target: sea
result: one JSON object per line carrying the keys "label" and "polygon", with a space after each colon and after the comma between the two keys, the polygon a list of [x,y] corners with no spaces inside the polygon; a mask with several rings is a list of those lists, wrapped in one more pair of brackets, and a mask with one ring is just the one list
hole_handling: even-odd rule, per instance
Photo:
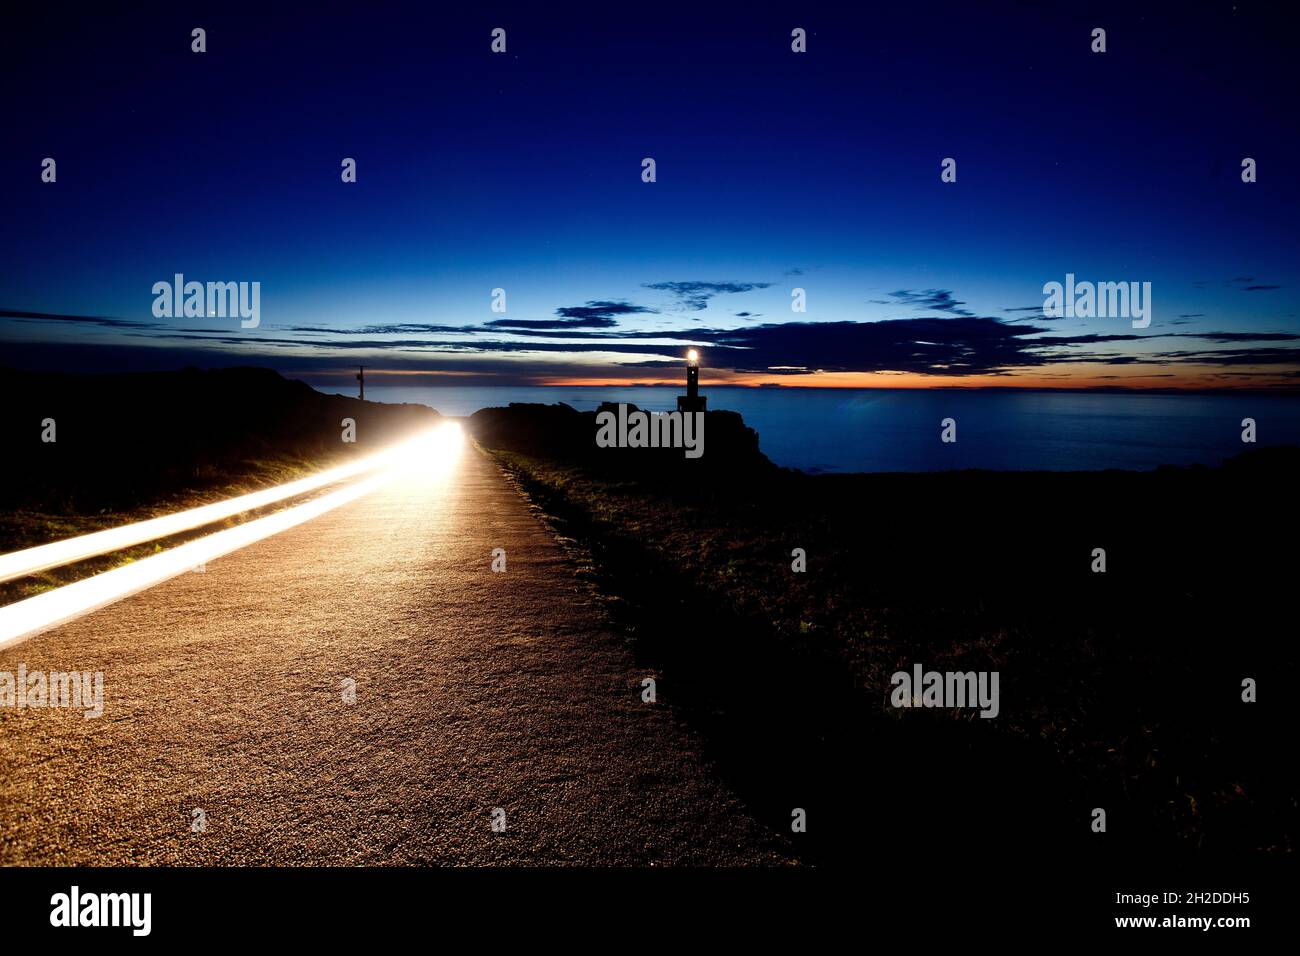
{"label": "sea", "polygon": [[[776,464],[812,473],[901,471],[907,472],[973,468],[1000,470],[1151,470],[1163,465],[1213,465],[1253,447],[1300,444],[1300,396],[1258,394],[1090,392],[1014,390],[748,388],[716,387],[703,390],[710,408],[737,411],[759,435],[761,450]],[[445,415],[468,416],[478,409],[518,403],[565,403],[579,410],[592,410],[602,402],[629,403],[650,411],[674,410],[680,387],[565,387],[367,386],[367,400],[426,404]],[[1244,418],[1255,421],[1256,444],[1242,442]],[[941,442],[944,419],[954,420],[956,442]],[[355,390],[322,388],[326,392],[354,395]]]}

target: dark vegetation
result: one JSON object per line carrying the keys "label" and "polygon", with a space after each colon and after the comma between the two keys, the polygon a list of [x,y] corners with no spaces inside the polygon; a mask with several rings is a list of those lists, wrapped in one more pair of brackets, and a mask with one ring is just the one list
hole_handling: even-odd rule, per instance
{"label": "dark vegetation", "polygon": [[[758,450],[757,436],[732,413],[708,413],[705,456],[693,462],[677,451],[597,449],[595,416],[558,405],[481,410],[469,420],[476,441],[496,454],[561,531],[589,553],[599,586],[661,691],[698,729],[738,793],[775,831],[789,833],[792,807],[808,810],[808,833],[796,837],[808,861],[927,870],[929,865],[976,880],[991,866],[1042,867],[1045,874],[1098,865],[1130,878],[1145,859],[1171,863],[1294,857],[1297,813],[1290,691],[1294,684],[1295,505],[1300,449],[1252,450],[1218,468],[1161,469],[1155,472],[806,475],[774,467]],[[982,720],[975,710],[896,709],[889,705],[890,675],[918,663],[928,670],[999,671],[1001,714]],[[1259,703],[1242,702],[1242,680],[1258,681]],[[807,550],[807,573],[791,571],[793,548]],[[1095,807],[1107,810],[1107,833],[1091,832]],[[1106,550],[1106,573],[1092,572],[1094,548]]]}
{"label": "dark vegetation", "polygon": [[[437,413],[422,405],[393,406],[328,395],[264,369],[236,368],[136,374],[69,375],[5,371],[0,377],[0,437],[6,452],[6,466],[0,474],[0,551],[9,551],[168,513],[278,484],[377,450],[417,428],[436,421]],[[0,602],[22,597],[174,544],[180,538],[146,545],[0,586]],[[356,443],[343,443],[341,420],[356,420]],[[43,442],[44,420],[53,418],[56,442]],[[263,510],[212,527],[218,527],[256,516]]]}

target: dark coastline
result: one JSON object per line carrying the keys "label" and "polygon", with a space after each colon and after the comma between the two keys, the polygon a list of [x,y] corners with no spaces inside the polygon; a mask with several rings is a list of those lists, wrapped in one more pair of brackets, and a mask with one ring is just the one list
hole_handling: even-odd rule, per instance
{"label": "dark coastline", "polygon": [[[1294,675],[1294,654],[1281,638],[1292,592],[1277,551],[1299,531],[1288,501],[1300,472],[1300,448],[1248,452],[1218,468],[1166,468],[1152,472],[981,472],[809,475],[775,467],[759,452],[758,437],[731,413],[709,413],[709,461],[688,462],[679,451],[594,448],[595,415],[557,406],[513,406],[472,415],[470,429],[574,546],[647,667],[706,739],[728,779],[775,830],[787,827],[791,806],[827,820],[848,813],[873,825],[809,832],[806,860],[842,866],[867,854],[938,853],[945,847],[1026,866],[1130,866],[1155,854],[1181,863],[1290,857],[1294,853],[1296,775],[1275,749],[1274,728],[1284,720],[1281,701],[1242,703],[1241,680],[1254,674]],[[999,670],[1004,709],[993,721],[948,709],[900,711],[889,705],[890,675],[918,663],[942,670]],[[1108,810],[1108,833],[1091,833],[1088,816],[1096,806]],[[793,547],[807,552],[807,572],[791,572]],[[1091,553],[1107,549],[1107,572],[1091,572]]]}

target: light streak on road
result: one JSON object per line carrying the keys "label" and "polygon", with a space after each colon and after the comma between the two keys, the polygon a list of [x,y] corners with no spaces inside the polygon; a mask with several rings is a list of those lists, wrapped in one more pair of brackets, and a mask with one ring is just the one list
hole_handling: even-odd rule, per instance
{"label": "light streak on road", "polygon": [[434,431],[386,452],[381,471],[323,496],[231,528],[222,530],[138,561],[0,608],[0,649],[25,641],[41,632],[67,622],[198,567],[221,556],[305,522],[381,488],[396,478],[415,475],[433,481],[447,478],[464,444],[459,425],[447,422]]}
{"label": "light streak on road", "polygon": [[[417,439],[347,464],[274,487],[172,514],[34,547],[0,556],[0,583],[193,529],[258,508],[305,494],[390,465],[410,455],[412,447],[425,447],[425,439]],[[446,422],[444,428],[459,427]]]}

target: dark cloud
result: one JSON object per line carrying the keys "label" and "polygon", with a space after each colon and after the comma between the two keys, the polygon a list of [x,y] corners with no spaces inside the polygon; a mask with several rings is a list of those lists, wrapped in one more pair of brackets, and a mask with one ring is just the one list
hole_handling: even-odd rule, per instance
{"label": "dark cloud", "polygon": [[[1279,285],[1257,283],[1255,276],[1238,276],[1222,281],[1222,286],[1229,288],[1234,288],[1244,291],[1268,291],[1284,288]],[[1206,290],[1211,284],[1209,280],[1197,280],[1192,283],[1193,287],[1199,290]]]}
{"label": "dark cloud", "polygon": [[[593,351],[627,353],[645,353],[651,346],[610,341],[610,337],[669,339],[674,333],[557,333],[566,339],[582,336],[583,341],[513,341],[490,339],[453,340],[432,338],[382,339],[346,336],[336,339],[309,340],[233,333],[199,334],[178,332],[148,333],[150,339],[196,342],[235,347],[242,350],[264,347],[275,349],[318,349],[335,351],[418,352],[429,354],[474,354],[524,352],[578,353]],[[542,337],[558,335],[552,331],[537,331],[530,333]],[[528,335],[526,331],[500,330],[512,335]],[[465,327],[453,331],[474,331],[476,327]],[[143,333],[125,333],[138,336]]]}
{"label": "dark cloud", "polygon": [[1070,346],[1077,345],[1135,341],[1147,338],[1155,338],[1160,336],[1147,336],[1124,333],[1105,334],[1093,333],[1079,335],[1068,335],[1046,336],[1034,340],[1035,344],[1041,346]]}
{"label": "dark cloud", "polygon": [[595,315],[581,318],[528,320],[524,319],[501,319],[488,322],[485,327],[502,330],[518,329],[523,330],[541,330],[560,331],[570,329],[586,329],[615,328],[618,323],[612,318]]}
{"label": "dark cloud", "polygon": [[1300,340],[1300,333],[1266,332],[1207,332],[1194,334],[1182,333],[1168,337],[1175,337],[1198,338],[1218,343],[1250,342],[1261,341],[1293,341]]}
{"label": "dark cloud", "polygon": [[889,293],[896,302],[923,310],[943,311],[953,315],[970,317],[974,314],[958,307],[967,303],[953,299],[953,294],[950,290],[936,289],[921,290],[899,290]]}
{"label": "dark cloud", "polygon": [[643,284],[644,288],[670,292],[677,298],[681,306],[691,311],[699,311],[705,309],[710,298],[722,294],[736,294],[769,287],[774,283],[760,282],[723,282],[675,281]]}
{"label": "dark cloud", "polygon": [[142,322],[109,317],[62,314],[0,309],[0,318],[7,318],[27,322],[56,322],[90,324],[104,327],[126,329],[145,329],[159,327],[157,322]]}
{"label": "dark cloud", "polygon": [[990,317],[912,319],[865,323],[844,322],[767,324],[739,330],[704,330],[690,335],[692,341],[715,349],[709,362],[742,371],[769,371],[778,366],[806,371],[911,371],[936,375],[1003,374],[1017,368],[1092,362],[1115,365],[1188,363],[1229,364],[1300,364],[1300,348],[1186,351],[1161,353],[1151,356],[1080,350],[1084,347],[1165,338],[1184,338],[1220,343],[1300,340],[1300,334],[1229,332],[1153,335],[1117,334],[1046,335],[1044,326],[1014,324]]}
{"label": "dark cloud", "polygon": [[634,314],[657,313],[656,309],[629,303],[625,301],[607,301],[597,300],[587,302],[584,306],[568,307],[562,307],[556,310],[556,315],[568,319],[613,319],[619,316]]}
{"label": "dark cloud", "polygon": [[277,327],[284,331],[314,334],[341,335],[427,334],[442,334],[474,331],[475,327],[414,323],[401,323],[399,324],[384,324],[347,328],[302,326]]}
{"label": "dark cloud", "polygon": [[1065,317],[1062,315],[1057,315],[1051,316],[1044,314],[1042,305],[1034,305],[1036,306],[1008,308],[1002,310],[1003,312],[1010,313],[1025,313],[1025,315],[1015,317],[1007,320],[1013,322],[1024,321],[1027,319],[1034,321],[1056,321]]}
{"label": "dark cloud", "polygon": [[1257,284],[1254,276],[1238,276],[1229,280],[1226,284],[1240,289],[1243,291],[1268,291],[1280,289],[1283,286],[1271,284]]}
{"label": "dark cloud", "polygon": [[1233,349],[1194,351],[1182,351],[1158,353],[1155,358],[1161,361],[1169,361],[1192,364],[1203,364],[1231,366],[1236,365],[1293,365],[1300,364],[1300,350],[1292,348],[1266,348],[1262,349]]}
{"label": "dark cloud", "polygon": [[768,371],[784,368],[796,373],[818,371],[914,371],[946,376],[985,373],[1000,374],[1015,367],[1041,364],[1046,360],[1028,337],[1046,330],[1033,326],[1014,326],[986,317],[904,319],[878,322],[795,322],[761,325],[746,329],[692,331],[690,338],[711,348],[709,363],[739,371]]}
{"label": "dark cloud", "polygon": [[1042,321],[1057,321],[1065,316],[1051,316],[1043,314],[1040,306],[1030,312],[1026,310],[1026,314],[1013,316],[1004,320],[1012,323],[1029,321],[1033,322]]}
{"label": "dark cloud", "polygon": [[[355,387],[353,357],[350,353],[331,355],[303,355],[277,349],[260,349],[255,339],[238,351],[158,345],[89,345],[77,343],[4,343],[4,365],[40,371],[68,371],[101,372],[108,368],[118,371],[162,371],[187,367],[224,368],[235,366],[270,367],[292,377],[327,386]],[[425,374],[430,384],[441,382],[443,373],[454,373],[454,384],[500,386],[543,383],[549,378],[573,375],[573,364],[561,358],[537,358],[522,368],[517,359],[504,356],[481,355],[468,358],[458,354],[394,351],[383,356],[383,369],[367,370],[368,381],[381,379],[385,371],[406,373],[396,381],[402,384],[419,384]]]}

